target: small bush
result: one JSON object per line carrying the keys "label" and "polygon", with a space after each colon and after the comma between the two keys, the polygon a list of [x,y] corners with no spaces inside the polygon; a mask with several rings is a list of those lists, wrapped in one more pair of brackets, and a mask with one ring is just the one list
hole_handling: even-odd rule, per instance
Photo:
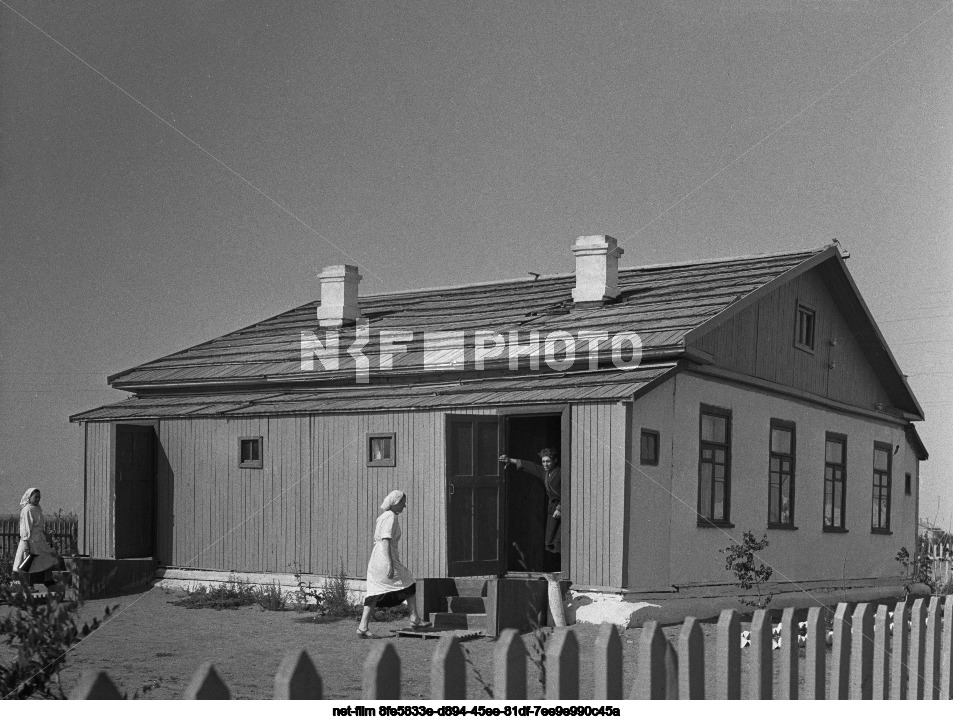
{"label": "small bush", "polygon": [[254,586],[240,582],[237,576],[231,574],[225,583],[217,585],[198,584],[186,591],[186,596],[169,603],[187,608],[210,608],[218,610],[232,609],[255,604],[258,600]]}
{"label": "small bush", "polygon": [[351,599],[349,583],[345,571],[344,565],[342,560],[338,574],[325,580],[322,586],[320,612],[324,615],[336,618],[351,618],[361,616],[361,606],[353,603]]}
{"label": "small bush", "polygon": [[277,581],[274,581],[270,584],[264,584],[259,586],[254,589],[254,593],[256,597],[256,602],[261,606],[263,610],[272,611],[282,611],[286,610],[286,600]]}
{"label": "small bush", "polygon": [[736,578],[735,585],[743,590],[755,589],[758,601],[752,601],[745,597],[738,598],[745,605],[760,609],[766,608],[774,595],[762,593],[762,584],[767,583],[773,574],[773,567],[763,563],[758,564],[755,559],[759,552],[770,544],[765,533],[760,541],[756,541],[752,532],[744,531],[742,543],[734,543],[720,551],[725,554],[726,570],[732,571]]}
{"label": "small bush", "polygon": [[[59,600],[52,593],[43,598],[29,597],[20,590],[0,586],[0,606],[9,606],[13,609],[0,620],[0,636],[5,637],[8,643],[17,649],[17,658],[0,666],[0,699],[24,699],[33,697],[62,699],[66,696],[60,684],[59,674],[67,659],[67,652],[80,641],[97,629],[103,623],[97,619],[78,628],[78,611],[82,602],[75,600]],[[107,619],[116,608],[105,607],[103,622]]]}
{"label": "small bush", "polygon": [[13,568],[14,556],[10,554],[4,553],[0,555],[0,585],[5,585],[9,584],[14,580],[13,575]]}

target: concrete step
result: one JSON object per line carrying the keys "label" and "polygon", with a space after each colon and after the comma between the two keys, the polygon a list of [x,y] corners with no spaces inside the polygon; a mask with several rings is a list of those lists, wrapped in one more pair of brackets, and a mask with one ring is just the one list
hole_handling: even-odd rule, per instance
{"label": "concrete step", "polygon": [[449,596],[447,599],[448,612],[454,613],[485,614],[486,610],[484,597],[476,596]]}
{"label": "concrete step", "polygon": [[474,613],[472,614],[464,613],[436,612],[431,614],[430,618],[434,631],[454,629],[479,630],[486,630],[486,613]]}

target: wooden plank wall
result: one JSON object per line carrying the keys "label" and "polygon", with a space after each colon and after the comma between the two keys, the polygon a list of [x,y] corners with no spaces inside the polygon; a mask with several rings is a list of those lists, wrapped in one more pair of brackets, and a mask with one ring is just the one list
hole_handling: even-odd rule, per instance
{"label": "wooden plank wall", "polygon": [[114,490],[114,427],[109,423],[87,423],[86,428],[85,463],[86,483],[85,517],[84,521],[85,545],[81,551],[92,556],[108,557],[114,554],[114,511],[115,507]]}
{"label": "wooden plank wall", "polygon": [[[316,574],[337,573],[343,565],[346,576],[364,576],[381,500],[397,487],[408,493],[409,507],[401,517],[403,536],[398,549],[417,577],[441,575],[446,570],[446,553],[444,412],[402,412],[237,419],[175,419],[160,422],[158,554],[161,565],[253,572],[287,573],[295,569]],[[395,432],[397,460],[395,467],[367,467],[365,459],[368,432]],[[238,467],[238,437],[263,436],[263,469],[244,469]],[[469,413],[494,413],[494,409],[465,409]]]}
{"label": "wooden plank wall", "polygon": [[[845,403],[870,409],[875,401],[888,401],[888,396],[854,337],[852,330],[838,309],[818,272],[813,270],[797,277],[699,339],[694,346],[714,355],[716,365],[747,375],[775,382]],[[798,300],[816,308],[815,351],[813,355],[794,347],[796,305]],[[831,339],[836,339],[838,345],[830,346]]]}
{"label": "wooden plank wall", "polygon": [[571,527],[573,541],[569,549],[571,578],[575,585],[621,587],[623,583],[623,560],[626,507],[625,491],[626,469],[626,420],[624,404],[616,403],[595,403],[572,406],[572,445],[570,481]]}

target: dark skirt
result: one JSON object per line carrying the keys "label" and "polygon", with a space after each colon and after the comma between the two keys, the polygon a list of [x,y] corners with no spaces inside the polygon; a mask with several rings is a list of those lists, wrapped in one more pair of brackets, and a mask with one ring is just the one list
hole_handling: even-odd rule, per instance
{"label": "dark skirt", "polygon": [[374,596],[367,597],[364,602],[364,606],[374,606],[378,608],[386,608],[398,606],[416,593],[416,584],[414,583],[407,587],[396,591],[392,591]]}

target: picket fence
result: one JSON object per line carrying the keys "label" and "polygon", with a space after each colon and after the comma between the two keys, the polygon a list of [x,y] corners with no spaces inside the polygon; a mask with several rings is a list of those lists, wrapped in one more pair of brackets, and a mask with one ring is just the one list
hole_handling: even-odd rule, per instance
{"label": "picket fence", "polygon": [[[953,595],[899,603],[894,610],[892,631],[888,606],[857,604],[852,613],[848,604],[839,604],[834,615],[828,696],[833,699],[950,699],[953,671]],[[699,621],[687,617],[674,644],[666,640],[657,622],[646,623],[637,642],[635,672],[628,699],[741,699],[742,679],[740,618],[734,610],[722,611],[716,626],[713,684],[706,685],[704,638]],[[828,615],[826,608],[811,608],[807,611],[804,688],[799,695],[798,662],[798,623],[795,609],[784,609],[781,620],[778,699],[824,699],[828,693],[826,672]],[[580,699],[580,648],[572,628],[556,629],[546,644],[546,699],[553,700]],[[496,641],[492,687],[496,700],[525,700],[527,696],[527,651],[519,633],[508,628]],[[592,670],[595,699],[624,699],[623,650],[620,634],[613,625],[603,624],[596,638]],[[440,639],[431,660],[431,700],[465,700],[467,691],[466,664],[460,641],[450,636]],[[769,612],[755,611],[750,628],[748,699],[774,698],[772,628]],[[401,660],[392,642],[374,646],[363,669],[363,700],[401,699]],[[304,650],[286,656],[275,677],[275,699],[323,699],[322,677]],[[230,700],[231,690],[210,662],[200,666],[182,698]],[[87,672],[70,696],[75,699],[120,699],[121,695],[107,673]]]}
{"label": "picket fence", "polygon": [[[44,527],[53,548],[63,555],[73,555],[78,553],[78,521],[65,519],[45,520]],[[19,518],[9,517],[0,519],[0,555],[15,555],[20,539]]]}

